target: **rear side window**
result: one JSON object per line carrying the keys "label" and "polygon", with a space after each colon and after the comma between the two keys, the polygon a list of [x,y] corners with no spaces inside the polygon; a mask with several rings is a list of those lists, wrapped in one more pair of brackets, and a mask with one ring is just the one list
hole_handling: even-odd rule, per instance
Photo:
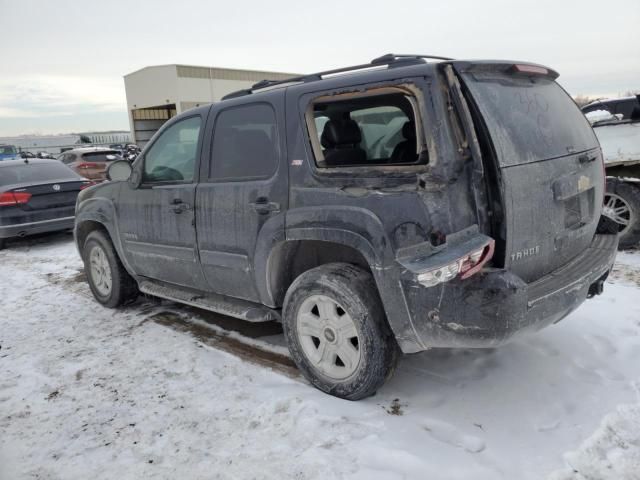
{"label": "rear side window", "polygon": [[216,179],[265,178],[269,177],[276,171],[278,158],[278,141],[277,124],[275,112],[271,106],[264,103],[260,103],[231,108],[220,112],[216,120],[214,133],[210,166],[210,178]]}
{"label": "rear side window", "polygon": [[7,185],[23,183],[37,183],[50,181],[71,180],[79,180],[82,178],[64,164],[57,162],[42,164],[37,163],[33,164],[24,164],[7,167],[0,166],[0,185]]}
{"label": "rear side window", "polygon": [[501,166],[514,165],[559,157],[597,147],[598,142],[584,115],[570,97],[555,81],[543,76],[520,76],[488,72],[463,74],[463,78],[478,106],[490,133]]}
{"label": "rear side window", "polygon": [[640,102],[635,98],[630,99],[626,99],[618,101],[616,105],[615,114],[622,114],[622,120],[630,120],[634,115],[634,110],[640,110]]}

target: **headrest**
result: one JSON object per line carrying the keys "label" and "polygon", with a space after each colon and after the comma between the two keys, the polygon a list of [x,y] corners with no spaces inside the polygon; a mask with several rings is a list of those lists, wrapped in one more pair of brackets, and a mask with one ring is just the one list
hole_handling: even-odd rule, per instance
{"label": "headrest", "polygon": [[361,132],[357,123],[351,119],[344,120],[329,120],[325,125],[321,137],[321,143],[324,148],[329,148],[340,145],[351,145],[360,143],[361,139]]}
{"label": "headrest", "polygon": [[405,123],[402,128],[402,134],[404,138],[408,140],[412,140],[416,138],[416,136],[415,125],[413,121],[410,120],[406,122]]}

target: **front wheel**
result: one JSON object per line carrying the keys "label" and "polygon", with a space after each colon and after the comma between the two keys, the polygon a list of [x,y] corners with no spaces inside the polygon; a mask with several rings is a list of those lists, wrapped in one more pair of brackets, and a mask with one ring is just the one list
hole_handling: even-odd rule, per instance
{"label": "front wheel", "polygon": [[607,180],[606,190],[604,198],[603,215],[610,218],[618,225],[619,232],[619,244],[620,248],[629,248],[634,246],[640,242],[640,188],[630,183],[611,178]]}
{"label": "front wheel", "polygon": [[398,347],[385,319],[384,311],[371,274],[358,267],[349,264],[335,263],[321,266],[305,272],[294,281],[286,295],[283,316],[283,327],[288,346],[295,363],[309,381],[322,391],[344,399],[358,400],[374,394],[392,373],[397,361]]}
{"label": "front wheel", "polygon": [[101,231],[95,230],[88,235],[83,248],[83,257],[87,279],[91,290],[96,300],[106,307],[114,308],[136,298],[138,292],[135,280],[127,273],[119,259],[109,238]]}

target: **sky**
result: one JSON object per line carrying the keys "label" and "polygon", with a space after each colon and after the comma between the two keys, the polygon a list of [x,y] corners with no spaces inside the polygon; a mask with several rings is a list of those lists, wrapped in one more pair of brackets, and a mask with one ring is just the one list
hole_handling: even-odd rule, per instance
{"label": "sky", "polygon": [[47,134],[119,129],[129,130],[123,76],[144,66],[171,63],[305,73],[366,62],[385,53],[422,53],[469,59],[516,59],[542,63],[560,72],[559,82],[573,95],[614,96],[640,88],[640,0],[505,0],[455,0],[351,1],[251,0],[218,2],[213,0],[112,0],[108,2],[57,0],[0,0],[0,136],[40,133]]}

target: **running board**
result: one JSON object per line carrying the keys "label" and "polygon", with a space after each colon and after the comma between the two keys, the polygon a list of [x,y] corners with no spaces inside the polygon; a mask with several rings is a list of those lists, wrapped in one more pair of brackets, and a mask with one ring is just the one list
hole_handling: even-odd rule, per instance
{"label": "running board", "polygon": [[280,316],[278,312],[265,306],[257,304],[247,301],[213,293],[203,293],[194,291],[184,288],[155,282],[148,280],[143,280],[139,282],[139,289],[142,293],[181,303],[252,322],[280,321]]}

